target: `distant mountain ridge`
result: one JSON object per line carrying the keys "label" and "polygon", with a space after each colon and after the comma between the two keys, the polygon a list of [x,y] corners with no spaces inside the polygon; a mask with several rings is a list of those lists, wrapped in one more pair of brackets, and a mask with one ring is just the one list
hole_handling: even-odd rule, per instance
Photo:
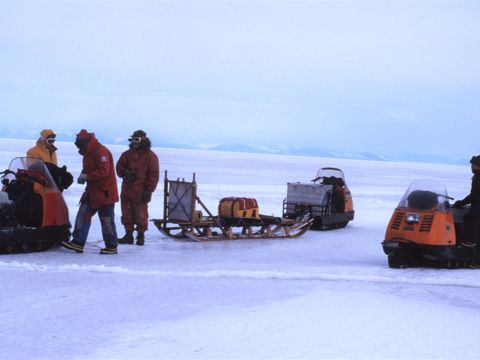
{"label": "distant mountain ridge", "polygon": [[[428,163],[451,164],[463,165],[468,164],[469,159],[463,158],[449,158],[449,157],[415,153],[398,155],[386,154],[377,154],[370,152],[345,152],[324,148],[320,148],[296,146],[272,146],[256,144],[225,143],[215,144],[200,144],[177,142],[171,142],[152,138],[153,146],[160,147],[182,149],[196,149],[216,151],[223,151],[268,154],[308,156],[331,158],[356,159],[360,160],[413,162]],[[116,138],[108,136],[101,136],[103,142],[107,144],[128,144],[128,138]],[[60,141],[73,141],[75,134],[59,134],[56,138]],[[19,138],[13,134],[4,133],[2,138]],[[33,134],[27,138],[37,139],[39,135]]]}
{"label": "distant mountain ridge", "polygon": [[380,155],[369,152],[350,153],[321,148],[303,147],[273,147],[231,143],[221,144],[208,147],[207,150],[220,151],[231,151],[236,152],[259,153],[276,154],[287,155],[310,156],[334,158],[356,159],[363,160],[386,161],[395,161],[418,162],[432,163],[455,164],[468,164],[468,159],[454,159],[442,156],[429,155],[425,154],[413,154],[391,155]]}

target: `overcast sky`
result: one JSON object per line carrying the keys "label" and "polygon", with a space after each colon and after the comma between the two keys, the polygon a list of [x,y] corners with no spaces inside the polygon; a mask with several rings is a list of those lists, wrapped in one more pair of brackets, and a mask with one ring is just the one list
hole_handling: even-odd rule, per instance
{"label": "overcast sky", "polygon": [[44,2],[0,2],[0,127],[5,136],[27,137],[36,135],[41,128],[52,128],[66,138],[84,127],[107,140],[125,138],[135,129],[145,129],[155,142],[183,142],[195,144],[240,143],[288,146],[314,146],[346,151],[368,151],[385,154],[420,153],[465,157],[480,153],[480,2],[390,2],[237,1],[183,2]]}

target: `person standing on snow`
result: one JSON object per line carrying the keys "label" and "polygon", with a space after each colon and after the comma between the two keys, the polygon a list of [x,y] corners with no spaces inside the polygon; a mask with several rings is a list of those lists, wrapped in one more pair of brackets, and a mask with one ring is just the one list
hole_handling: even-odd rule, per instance
{"label": "person standing on snow", "polygon": [[155,153],[151,150],[151,142],[146,133],[142,130],[136,130],[129,139],[130,142],[129,149],[122,154],[116,165],[117,175],[123,179],[121,191],[121,206],[122,214],[121,221],[125,228],[125,235],[117,241],[121,244],[134,244],[133,231],[137,230],[136,245],[144,245],[144,234],[148,227],[148,205],[159,181],[159,163],[158,158]]}
{"label": "person standing on snow", "polygon": [[[470,161],[471,165],[471,169],[473,174],[471,186],[471,192],[462,200],[456,201],[452,207],[460,208],[470,203],[470,208],[464,217],[466,238],[467,243],[476,244],[477,250],[477,257],[480,257],[480,155],[478,156],[473,156]],[[480,260],[480,258],[476,260]]]}
{"label": "person standing on snow", "polygon": [[63,241],[61,246],[82,254],[88,235],[92,217],[98,212],[99,217],[101,224],[103,239],[106,247],[100,250],[100,254],[117,254],[117,236],[114,218],[114,209],[115,203],[119,201],[113,158],[111,152],[97,140],[94,133],[90,133],[83,129],[77,134],[75,144],[83,158],[83,169],[77,181],[80,185],[86,183],[86,188],[80,199],[80,206],[76,218],[75,225],[71,241]]}
{"label": "person standing on snow", "polygon": [[31,148],[27,151],[27,157],[30,157],[39,159],[46,163],[51,163],[57,166],[57,160],[56,151],[57,149],[54,144],[56,140],[56,134],[52,130],[48,129],[41,130],[40,136],[37,141],[35,146]]}

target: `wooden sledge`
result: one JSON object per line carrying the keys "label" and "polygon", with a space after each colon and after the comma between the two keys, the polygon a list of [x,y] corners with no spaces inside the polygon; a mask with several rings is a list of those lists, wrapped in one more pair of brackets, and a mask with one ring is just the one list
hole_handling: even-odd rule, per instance
{"label": "wooden sledge", "polygon": [[[168,179],[167,171],[165,171],[164,188],[164,202],[163,219],[155,219],[151,220],[164,235],[177,239],[196,241],[255,239],[295,238],[304,234],[314,222],[308,214],[298,219],[289,219],[264,215],[260,215],[253,218],[227,218],[217,215],[213,215],[197,195],[197,186],[194,173],[191,183],[182,179],[172,180]],[[202,210],[196,209],[197,203]]]}

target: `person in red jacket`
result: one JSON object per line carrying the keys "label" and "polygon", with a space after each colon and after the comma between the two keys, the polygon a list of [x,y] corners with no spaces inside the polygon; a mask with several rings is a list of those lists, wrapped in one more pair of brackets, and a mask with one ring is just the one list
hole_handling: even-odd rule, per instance
{"label": "person in red jacket", "polygon": [[146,133],[142,130],[136,130],[129,139],[130,142],[129,149],[122,154],[116,165],[116,169],[118,176],[122,178],[121,199],[121,206],[122,214],[121,221],[125,228],[125,235],[118,242],[121,244],[134,244],[133,231],[137,230],[136,245],[144,245],[144,234],[148,227],[148,205],[159,181],[159,163],[158,158],[155,153],[151,150],[151,142]]}
{"label": "person in red jacket", "polygon": [[62,244],[65,248],[81,253],[83,251],[88,235],[91,223],[91,218],[98,212],[99,217],[101,224],[103,239],[106,247],[100,250],[100,254],[117,254],[117,236],[114,218],[114,208],[115,204],[119,199],[113,159],[111,152],[97,140],[94,133],[90,133],[83,129],[77,134],[75,144],[83,158],[83,169],[77,181],[80,184],[87,184],[85,190],[80,199],[80,206],[76,218],[75,225],[71,241],[63,241]]}

